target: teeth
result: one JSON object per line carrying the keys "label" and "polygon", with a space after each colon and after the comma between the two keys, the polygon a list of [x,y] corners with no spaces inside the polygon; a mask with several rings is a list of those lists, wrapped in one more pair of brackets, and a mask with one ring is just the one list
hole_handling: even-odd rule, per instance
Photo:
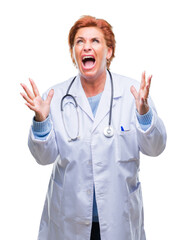
{"label": "teeth", "polygon": [[83,60],[90,58],[95,59],[91,56],[85,56],[84,55]]}

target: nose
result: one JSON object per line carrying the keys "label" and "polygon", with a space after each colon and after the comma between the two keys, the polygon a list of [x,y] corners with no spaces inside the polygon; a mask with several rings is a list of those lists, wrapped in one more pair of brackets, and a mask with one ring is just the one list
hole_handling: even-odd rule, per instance
{"label": "nose", "polygon": [[86,42],[85,43],[83,49],[85,52],[91,51],[92,48],[90,42],[88,41]]}

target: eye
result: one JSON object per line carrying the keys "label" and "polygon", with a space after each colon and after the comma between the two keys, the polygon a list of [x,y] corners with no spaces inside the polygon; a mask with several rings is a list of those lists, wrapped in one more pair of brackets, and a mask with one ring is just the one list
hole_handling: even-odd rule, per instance
{"label": "eye", "polygon": [[99,43],[99,40],[96,38],[95,37],[92,41],[95,43]]}
{"label": "eye", "polygon": [[82,44],[83,42],[83,40],[82,39],[78,39],[76,42],[76,44]]}

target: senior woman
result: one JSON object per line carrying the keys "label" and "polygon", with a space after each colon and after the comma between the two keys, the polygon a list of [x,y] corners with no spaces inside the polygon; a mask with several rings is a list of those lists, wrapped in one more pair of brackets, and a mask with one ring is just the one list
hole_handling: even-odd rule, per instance
{"label": "senior woman", "polygon": [[166,134],[164,125],[157,114],[153,103],[149,96],[149,91],[152,75],[146,79],[145,71],[142,75],[141,84],[134,80],[112,73],[108,70],[115,53],[115,38],[110,24],[104,20],[85,15],[77,21],[69,32],[69,43],[72,60],[78,69],[78,75],[51,88],[41,97],[34,81],[30,79],[32,91],[24,84],[21,85],[26,92],[21,94],[26,101],[26,105],[35,113],[28,141],[30,150],[38,163],[43,165],[54,164],[43,211],[38,238],[40,240],[145,240],[143,209],[141,186],[138,175],[139,169],[139,152],[151,156],[157,156],[164,150],[166,142]]}

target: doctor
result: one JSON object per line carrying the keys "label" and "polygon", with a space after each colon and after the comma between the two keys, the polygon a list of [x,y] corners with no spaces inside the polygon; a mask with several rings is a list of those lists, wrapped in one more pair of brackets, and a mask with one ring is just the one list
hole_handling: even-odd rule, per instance
{"label": "doctor", "polygon": [[49,89],[42,98],[33,80],[30,79],[32,92],[25,84],[21,84],[25,92],[20,94],[26,101],[26,105],[35,112],[28,142],[30,150],[38,163],[44,165],[53,164],[53,169],[44,206],[39,233],[38,240],[129,240],[145,240],[143,208],[141,186],[138,175],[140,162],[139,157],[139,152],[151,156],[157,156],[163,152],[166,142],[166,134],[164,124],[158,116],[153,103],[149,95],[149,90],[152,76],[146,78],[145,71],[142,75],[140,84],[134,80],[107,71],[114,56],[115,50],[115,38],[110,24],[103,20],[88,16],[84,16],[77,21],[71,29],[69,35],[69,43],[72,60],[78,69],[78,75]]}

